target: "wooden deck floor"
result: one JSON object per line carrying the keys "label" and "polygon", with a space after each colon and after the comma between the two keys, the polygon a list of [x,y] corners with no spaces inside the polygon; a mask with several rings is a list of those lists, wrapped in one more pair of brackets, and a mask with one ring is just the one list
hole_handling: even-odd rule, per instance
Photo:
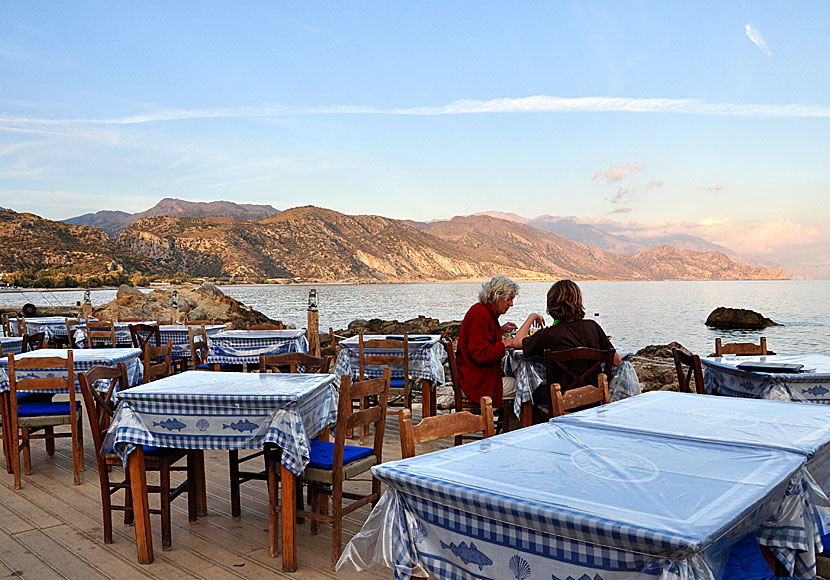
{"label": "wooden deck floor", "polygon": [[[158,516],[151,516],[155,561],[148,565],[137,564],[134,528],[124,525],[119,512],[114,513],[114,542],[104,545],[98,481],[90,435],[87,431],[85,450],[86,469],[81,486],[73,486],[71,452],[67,439],[57,440],[55,458],[48,458],[42,442],[33,443],[33,475],[23,477],[23,489],[14,491],[12,476],[2,471],[0,477],[0,578],[23,578],[35,580],[58,578],[93,580],[101,579],[154,578],[165,580],[188,577],[215,580],[236,578],[351,579],[393,578],[390,569],[378,568],[361,573],[349,569],[336,573],[330,568],[330,535],[328,526],[322,526],[320,535],[311,536],[308,522],[297,525],[298,567],[295,573],[282,573],[280,556],[269,558],[267,548],[267,492],[264,482],[253,481],[242,485],[242,517],[231,517],[228,487],[227,452],[206,451],[206,473],[209,515],[194,524],[188,524],[186,497],[173,502],[173,550],[162,552]],[[389,414],[383,457],[387,460],[400,458],[398,416]],[[344,523],[344,545],[360,528],[371,510],[367,507],[350,515]],[[451,444],[440,442],[423,451]],[[359,482],[360,487],[368,488],[368,482]]]}

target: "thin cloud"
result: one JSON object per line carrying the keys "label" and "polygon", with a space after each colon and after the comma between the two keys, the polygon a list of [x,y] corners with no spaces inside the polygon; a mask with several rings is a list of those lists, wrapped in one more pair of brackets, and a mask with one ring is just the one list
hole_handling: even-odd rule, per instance
{"label": "thin cloud", "polygon": [[628,213],[632,212],[632,208],[626,207],[618,207],[608,213],[611,214],[617,214]]}
{"label": "thin cloud", "polygon": [[627,203],[631,201],[633,190],[631,189],[618,186],[616,194],[610,199],[611,204]]}
{"label": "thin cloud", "polygon": [[768,56],[772,56],[772,52],[763,37],[759,29],[756,28],[750,24],[746,24],[745,29],[746,34],[750,41],[760,49],[762,53]]}
{"label": "thin cloud", "polygon": [[626,165],[621,162],[619,162],[606,169],[595,173],[592,180],[600,179],[609,183],[617,182],[623,179],[628,175],[645,171],[645,166],[636,162],[630,163]]}
{"label": "thin cloud", "polygon": [[717,184],[716,185],[699,187],[698,190],[714,192],[719,192],[727,188],[726,187],[725,185]]}
{"label": "thin cloud", "polygon": [[653,189],[660,188],[664,186],[664,182],[661,180],[651,180],[644,186],[643,191],[648,191]]}
{"label": "thin cloud", "polygon": [[436,107],[382,108],[366,106],[331,106],[300,108],[272,105],[253,107],[238,107],[195,109],[162,109],[148,113],[123,117],[62,119],[23,117],[0,115],[0,131],[65,135],[85,131],[94,126],[123,126],[202,119],[274,119],[292,116],[325,115],[441,116],[482,114],[604,112],[654,113],[717,116],[802,118],[830,118],[830,107],[801,104],[761,104],[711,103],[696,99],[630,98],[592,97],[564,98],[544,95],[526,97],[484,100],[464,99]]}

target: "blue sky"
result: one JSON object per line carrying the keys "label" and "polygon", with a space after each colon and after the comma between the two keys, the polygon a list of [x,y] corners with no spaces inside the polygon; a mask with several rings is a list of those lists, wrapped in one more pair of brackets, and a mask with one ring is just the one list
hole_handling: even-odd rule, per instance
{"label": "blue sky", "polygon": [[0,205],[57,220],[101,209],[143,211],[163,197],[270,204],[280,209],[311,203],[340,211],[426,220],[493,209],[523,215],[570,215],[593,221],[611,221],[628,234],[681,231],[705,236],[759,263],[789,266],[794,273],[830,272],[830,162],[830,6],[825,2],[328,2],[197,2],[85,3],[41,2],[7,3],[0,15]]}

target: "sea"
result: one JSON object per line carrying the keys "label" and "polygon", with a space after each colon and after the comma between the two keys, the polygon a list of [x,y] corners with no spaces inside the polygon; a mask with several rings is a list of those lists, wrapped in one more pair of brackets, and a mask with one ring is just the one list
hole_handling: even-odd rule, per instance
{"label": "sea", "polygon": [[[681,281],[621,282],[593,281],[579,282],[588,316],[598,320],[615,345],[634,352],[646,346],[678,342],[698,354],[707,355],[713,352],[715,339],[758,342],[761,336],[766,336],[769,349],[779,354],[817,353],[830,354],[830,280],[788,280],[784,281]],[[460,283],[269,285],[233,285],[220,287],[222,291],[272,318],[300,327],[306,326],[309,290],[317,290],[320,328],[344,329],[354,319],[406,320],[422,315],[445,322],[462,319],[466,311],[476,300],[481,283]],[[754,310],[780,324],[760,331],[721,331],[708,328],[704,323],[709,313],[719,306]],[[41,306],[71,305],[83,299],[83,290],[50,290],[20,289],[0,291],[0,306],[21,306],[28,302]],[[552,282],[519,282],[520,291],[512,309],[501,318],[501,322],[522,323],[531,312],[544,314],[546,293]],[[91,300],[95,306],[103,304],[115,298],[115,290],[91,290]]]}

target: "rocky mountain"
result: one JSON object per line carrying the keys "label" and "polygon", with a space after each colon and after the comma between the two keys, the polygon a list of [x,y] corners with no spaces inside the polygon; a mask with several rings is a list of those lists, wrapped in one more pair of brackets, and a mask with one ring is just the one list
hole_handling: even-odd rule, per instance
{"label": "rocky mountain", "polygon": [[7,272],[30,270],[47,274],[96,275],[119,271],[130,272],[163,272],[167,270],[146,257],[135,254],[118,246],[112,239],[99,229],[80,225],[72,225],[44,219],[30,213],[17,213],[11,210],[1,210],[0,215],[0,270]]}
{"label": "rocky mountain", "polygon": [[171,198],[164,198],[151,208],[143,212],[131,214],[125,212],[104,210],[63,220],[65,223],[95,227],[104,231],[112,237],[116,237],[131,225],[141,219],[160,216],[183,217],[225,217],[240,220],[256,220],[266,218],[279,212],[270,205],[240,204],[224,201],[202,202],[193,202]]}
{"label": "rocky mountain", "polygon": [[[195,276],[253,278],[289,278],[319,281],[416,281],[485,278],[499,271],[522,280],[544,280],[566,276],[580,280],[716,279],[787,278],[782,271],[764,270],[734,263],[722,254],[689,252],[684,250],[644,252],[629,258],[584,245],[526,225],[487,216],[457,217],[447,221],[419,225],[420,230],[402,221],[368,215],[348,215],[308,205],[288,210],[258,221],[243,221],[226,218],[184,218],[156,217],[139,220],[120,235],[117,243],[124,249],[157,261],[173,271],[182,271]],[[659,256],[667,258],[668,268],[660,269]]]}

